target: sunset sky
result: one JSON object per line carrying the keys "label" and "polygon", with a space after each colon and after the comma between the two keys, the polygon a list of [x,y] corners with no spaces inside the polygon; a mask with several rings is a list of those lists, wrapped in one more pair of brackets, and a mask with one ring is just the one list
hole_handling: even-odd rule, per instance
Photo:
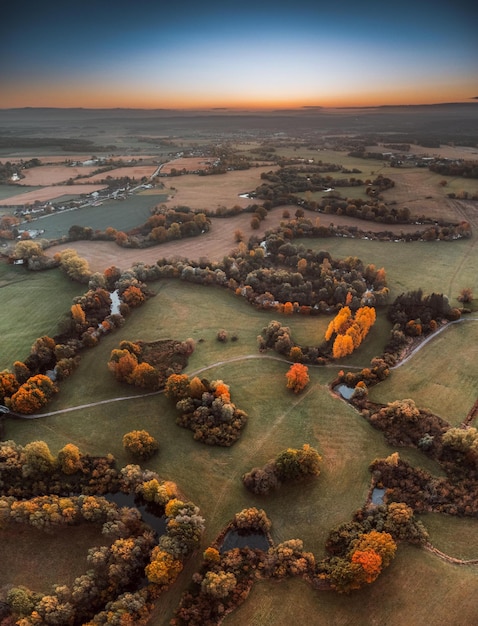
{"label": "sunset sky", "polygon": [[397,2],[311,0],[243,1],[137,0],[27,1],[3,7],[0,25],[0,107],[86,107],[197,108],[216,107],[279,108],[309,106],[359,106],[470,101],[478,96],[478,12],[468,1],[408,0]]}

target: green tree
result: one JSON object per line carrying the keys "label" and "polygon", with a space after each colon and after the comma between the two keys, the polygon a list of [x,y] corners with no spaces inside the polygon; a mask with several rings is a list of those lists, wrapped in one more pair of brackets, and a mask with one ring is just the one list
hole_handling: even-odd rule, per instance
{"label": "green tree", "polygon": [[43,441],[39,440],[27,444],[24,448],[25,461],[23,465],[22,472],[25,477],[42,478],[45,474],[49,474],[55,469],[56,463],[55,458],[52,454],[47,444]]}

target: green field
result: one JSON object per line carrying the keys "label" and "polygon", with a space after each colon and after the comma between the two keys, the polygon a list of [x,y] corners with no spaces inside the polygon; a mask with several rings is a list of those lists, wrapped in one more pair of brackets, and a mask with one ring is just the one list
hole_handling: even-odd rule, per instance
{"label": "green field", "polygon": [[[0,184],[0,200],[1,200],[18,195],[32,191],[42,188],[37,186],[30,186],[10,185]],[[4,210],[4,208],[0,206],[0,210]]]}
{"label": "green field", "polygon": [[[124,432],[144,428],[160,442],[159,454],[143,465],[177,484],[183,495],[198,505],[207,525],[200,549],[190,558],[177,582],[158,602],[150,625],[167,626],[193,573],[199,568],[204,550],[239,510],[253,506],[264,509],[272,522],[272,537],[276,543],[293,538],[303,539],[305,549],[322,558],[327,535],[334,526],[347,521],[364,504],[371,480],[368,464],[395,451],[350,405],[330,393],[328,385],[342,368],[368,365],[372,357],[382,352],[391,327],[384,309],[378,311],[377,322],[358,351],[334,367],[309,367],[310,384],[302,394],[294,395],[284,385],[289,364],[272,352],[260,355],[256,337],[273,318],[290,327],[293,340],[304,345],[320,345],[329,321],[328,317],[288,316],[257,310],[227,290],[166,279],[149,285],[156,295],[130,314],[124,326],[103,338],[97,347],[83,352],[80,365],[72,377],[61,383],[61,390],[48,407],[48,411],[70,410],[36,420],[5,420],[5,437],[23,445],[34,440],[45,440],[55,454],[70,441],[90,455],[114,454],[119,468],[132,461],[121,446]],[[395,560],[374,584],[348,596],[316,591],[300,580],[256,582],[248,600],[224,621],[225,626],[281,626],[309,624],[320,626],[429,626],[468,626],[478,623],[478,608],[475,597],[478,580],[478,567],[453,565],[422,549],[400,544]],[[230,448],[208,447],[193,440],[192,433],[175,425],[176,410],[162,393],[142,397],[141,391],[117,382],[106,368],[110,353],[123,340],[189,339],[197,343],[185,372],[229,383],[233,402],[248,413],[249,421],[239,441]],[[381,403],[407,397],[459,425],[477,397],[478,321],[468,321],[449,327],[382,383],[370,390],[370,399]],[[471,287],[478,294],[475,238],[456,242],[402,243],[344,239],[296,240],[307,248],[330,251],[334,258],[352,256],[385,268],[392,298],[412,288],[446,293],[454,306],[461,287]],[[86,286],[71,282],[58,270],[31,274],[23,268],[0,264],[0,369],[10,367],[15,359],[24,359],[37,336],[56,333],[59,322],[68,311],[74,296],[86,292]],[[8,564],[0,574],[0,585],[23,584],[45,592],[53,582],[70,584],[73,576],[84,571],[87,546],[100,543],[102,538],[82,528],[44,539],[33,529],[12,539],[5,530],[0,532],[3,562]],[[263,499],[244,490],[241,474],[263,464],[286,448],[310,443],[323,457],[321,476],[308,483],[285,487]],[[46,237],[57,237],[75,223],[97,229],[113,226],[124,231],[145,221],[151,207],[165,198],[146,194],[40,220]],[[478,558],[475,546],[476,520],[461,520],[441,515],[421,516],[435,547],[457,558]],[[437,475],[443,474],[438,465],[414,449],[398,449],[400,457]],[[354,166],[343,153],[314,152],[323,160]],[[225,344],[216,340],[219,329],[226,329],[229,339]],[[360,161],[363,167],[374,168],[382,162]],[[71,557],[75,564],[67,572],[65,566]],[[70,557],[53,559],[51,553],[65,555]],[[81,407],[102,400],[104,404]]]}
{"label": "green field", "polygon": [[470,320],[451,326],[426,345],[409,361],[392,372],[388,380],[370,389],[369,398],[377,402],[390,402],[399,398],[413,398],[417,406],[429,409],[456,426],[462,423],[476,400],[478,385],[478,321]]}
{"label": "green field", "polygon": [[[201,375],[213,379],[221,378],[231,385],[232,400],[249,414],[249,422],[240,440],[231,448],[212,448],[195,443],[190,432],[175,425],[175,410],[162,394],[71,411],[34,421],[7,421],[5,435],[21,444],[37,439],[45,440],[55,453],[68,442],[76,443],[84,453],[96,454],[114,453],[120,467],[130,461],[122,447],[122,435],[132,429],[146,429],[161,442],[159,455],[147,463],[147,467],[176,482],[181,490],[199,506],[206,520],[203,549],[211,542],[237,511],[250,506],[264,508],[273,524],[272,535],[276,542],[301,537],[306,548],[320,558],[329,529],[348,519],[363,504],[370,483],[369,464],[374,458],[389,455],[394,449],[385,444],[382,434],[373,429],[346,403],[330,394],[327,384],[335,375],[336,368],[310,368],[311,382],[304,394],[293,396],[285,387],[286,362],[264,358],[240,358],[257,355],[256,336],[274,315],[254,310],[241,299],[226,291],[173,281],[157,282],[158,294],[141,308],[133,312],[124,327],[104,338],[98,347],[84,353],[80,367],[73,377],[63,383],[61,392],[48,407],[50,411],[105,399],[139,394],[130,387],[118,384],[106,369],[109,352],[123,339],[196,338],[197,346],[187,370],[192,373],[208,364],[236,359],[204,370]],[[322,473],[317,480],[299,487],[286,487],[267,498],[255,497],[243,488],[240,476],[255,466],[262,465],[287,446],[298,447],[307,442],[317,448],[323,457]],[[323,319],[296,317],[284,318],[303,340],[312,342],[318,331],[322,334],[325,323]],[[180,591],[175,587],[159,604],[153,626],[167,626]],[[415,451],[400,450],[402,457],[437,474],[437,467]],[[224,344],[216,341],[216,333],[220,327],[238,335],[238,341]],[[188,571],[199,567],[200,550],[188,566]],[[307,598],[312,592],[303,586]]]}
{"label": "green field", "polygon": [[370,626],[374,624],[386,626],[450,626],[470,626],[478,622],[478,608],[475,595],[478,582],[478,572],[476,568],[452,565],[423,550],[405,545],[399,547],[396,558],[389,567],[374,584],[348,595],[314,591],[310,586],[300,580],[295,579],[279,582],[271,581],[256,583],[247,601],[223,621],[224,626],[284,626],[290,624],[312,624],[316,626]]}
{"label": "green field", "polygon": [[418,517],[426,527],[429,534],[430,541],[435,548],[457,559],[470,560],[474,560],[478,559],[478,546],[476,542],[476,533],[478,529],[478,523],[476,519],[464,518],[460,518],[439,513],[432,513],[420,515]]}
{"label": "green field", "polygon": [[478,293],[478,275],[475,262],[476,254],[476,237],[450,242],[384,242],[341,238],[313,239],[299,239],[294,242],[315,250],[328,250],[334,258],[357,256],[366,264],[373,263],[378,268],[385,267],[388,282],[391,300],[403,292],[420,288],[426,293],[443,293],[448,296],[452,305],[457,306],[456,298],[463,287],[471,287],[474,293]]}
{"label": "green field", "polygon": [[85,286],[71,281],[58,269],[42,272],[30,272],[20,266],[12,266],[0,261],[0,295],[1,299],[0,314],[0,370],[10,368],[14,360],[25,360],[35,339],[43,335],[54,335],[58,330],[58,324],[63,317],[68,314],[74,297],[85,292]]}
{"label": "green field", "polygon": [[128,196],[126,200],[108,200],[97,206],[89,206],[71,211],[60,212],[31,222],[32,228],[41,228],[46,231],[42,236],[47,239],[56,239],[66,235],[72,225],[76,225],[93,228],[93,230],[104,230],[108,227],[112,227],[122,231],[128,231],[144,223],[151,216],[150,209],[166,200],[168,195],[159,193],[155,195],[144,195],[138,194]]}

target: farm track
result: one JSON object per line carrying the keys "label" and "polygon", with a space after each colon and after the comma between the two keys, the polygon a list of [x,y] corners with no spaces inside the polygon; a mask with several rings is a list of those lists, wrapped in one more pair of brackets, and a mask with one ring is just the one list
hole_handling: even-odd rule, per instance
{"label": "farm track", "polygon": [[[85,404],[40,414],[23,415],[10,413],[8,416],[20,419],[36,419],[53,416],[73,411],[85,409],[116,402],[126,401],[158,395],[164,393],[164,390],[157,391],[129,396],[124,396],[102,400]],[[225,360],[218,361],[193,371],[187,374],[192,377],[211,369],[232,363],[253,359],[270,360],[277,361],[289,365],[294,362],[276,356],[256,354],[249,354],[240,356]],[[472,318],[463,318],[449,323],[441,327],[434,333],[428,337],[417,346],[399,363],[389,369],[397,369],[409,361],[420,350],[439,334],[452,325],[463,322],[478,321],[478,317]],[[360,370],[367,366],[340,364],[340,368]],[[309,367],[325,368],[323,367],[338,368],[339,364],[318,365],[310,364]]]}
{"label": "farm track", "polygon": [[466,560],[453,557],[445,553],[434,547],[431,543],[424,544],[424,549],[434,554],[443,560],[449,563],[457,565],[478,565],[478,559],[472,559]]}
{"label": "farm track", "polygon": [[[455,213],[465,221],[466,221],[471,225],[472,229],[475,233],[478,233],[478,211],[474,205],[465,201],[453,200],[452,203]],[[464,266],[470,260],[470,256],[474,253],[477,246],[477,242],[478,240],[476,236],[472,234],[473,242],[468,249],[466,253],[462,258],[458,266],[449,280],[448,289],[448,294],[450,298],[453,288],[454,282]]]}

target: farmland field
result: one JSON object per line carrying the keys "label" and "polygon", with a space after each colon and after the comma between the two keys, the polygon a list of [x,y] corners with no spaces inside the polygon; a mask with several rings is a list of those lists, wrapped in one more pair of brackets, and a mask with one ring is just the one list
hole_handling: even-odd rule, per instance
{"label": "farmland field", "polygon": [[96,206],[92,205],[73,210],[64,211],[37,219],[30,222],[33,227],[43,228],[45,232],[42,236],[48,239],[56,239],[68,234],[70,227],[74,225],[88,226],[96,230],[104,230],[108,227],[112,227],[118,230],[129,230],[144,223],[151,214],[150,209],[166,199],[166,195],[159,193],[155,195],[145,195],[137,194],[129,196],[126,200],[106,200]]}
{"label": "farmland field", "polygon": [[82,185],[64,185],[43,187],[39,189],[15,195],[11,197],[0,200],[0,206],[22,206],[28,204],[32,204],[37,201],[41,202],[55,199],[65,195],[71,195],[78,196],[95,192],[105,188],[105,185],[96,184],[84,184]]}
{"label": "farmland field", "polygon": [[41,166],[29,168],[23,171],[24,178],[20,179],[19,186],[26,185],[35,185],[48,186],[68,181],[71,177],[73,179],[81,176],[86,177],[98,168],[97,167],[89,166],[44,165],[43,165]]}
{"label": "farmland field", "polygon": [[[20,195],[25,193],[25,187],[20,186],[16,185],[0,185],[0,200],[5,200],[5,199]],[[29,187],[28,191],[35,191],[41,187],[36,187],[32,186],[34,187]]]}

